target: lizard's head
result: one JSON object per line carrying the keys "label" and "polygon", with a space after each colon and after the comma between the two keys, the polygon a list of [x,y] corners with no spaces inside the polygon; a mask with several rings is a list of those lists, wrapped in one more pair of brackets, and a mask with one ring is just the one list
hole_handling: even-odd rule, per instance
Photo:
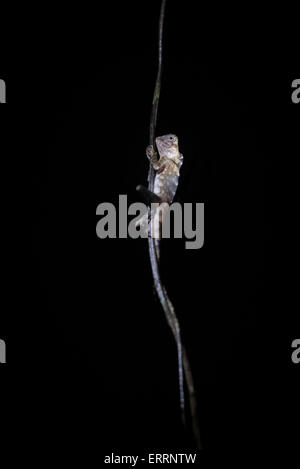
{"label": "lizard's head", "polygon": [[176,135],[172,134],[166,134],[168,135],[161,136],[156,138],[155,142],[160,156],[165,156],[169,158],[173,159],[177,157],[179,152],[178,141],[178,139]]}

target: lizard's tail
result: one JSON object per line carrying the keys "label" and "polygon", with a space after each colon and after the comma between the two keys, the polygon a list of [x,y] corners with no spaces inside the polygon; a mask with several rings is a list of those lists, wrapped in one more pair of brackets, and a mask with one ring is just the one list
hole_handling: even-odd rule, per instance
{"label": "lizard's tail", "polygon": [[175,341],[177,346],[178,358],[179,386],[180,400],[180,405],[183,423],[185,426],[185,397],[184,392],[183,371],[182,348],[180,329],[178,320],[173,306],[167,294],[167,292],[161,281],[158,264],[158,258],[159,252],[156,251],[156,244],[159,244],[159,240],[149,237],[148,239],[150,251],[150,258],[154,281],[154,285],[161,304],[166,316],[167,321],[173,333]]}
{"label": "lizard's tail", "polygon": [[[161,222],[163,213],[161,209],[155,211],[150,219],[148,213],[144,214],[135,224],[135,227],[140,229],[140,232],[144,234],[146,238],[149,234],[155,241],[155,245],[158,261],[159,259],[159,253],[160,251],[159,246],[159,242],[161,238]],[[162,209],[165,210],[165,208]]]}
{"label": "lizard's tail", "polygon": [[148,222],[148,213],[146,213],[136,222],[135,226],[136,228],[140,228],[141,231],[145,229],[146,230],[147,230]]}
{"label": "lizard's tail", "polygon": [[160,239],[154,239],[155,249],[158,263],[160,260]]}

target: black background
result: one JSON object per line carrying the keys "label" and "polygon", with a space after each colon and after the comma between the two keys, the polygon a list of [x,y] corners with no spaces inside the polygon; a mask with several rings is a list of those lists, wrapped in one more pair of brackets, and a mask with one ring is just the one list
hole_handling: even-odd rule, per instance
{"label": "black background", "polygon": [[[8,184],[4,200],[14,201],[12,211],[3,204],[17,225],[13,241],[6,278],[21,281],[8,296],[10,307],[1,324],[1,337],[7,340],[8,356],[3,387],[14,401],[10,409],[18,423],[16,432],[30,437],[29,451],[44,447],[48,458],[62,448],[67,458],[82,456],[101,462],[107,453],[140,454],[147,450],[181,450],[194,447],[190,435],[184,433],[180,423],[175,345],[153,290],[146,241],[126,239],[99,240],[95,235],[94,210],[101,201],[117,203],[119,194],[128,194],[128,204],[139,200],[134,187],[146,183],[148,165],[145,155],[157,57],[156,45],[159,2],[101,5],[98,11],[72,7],[67,13],[53,6],[32,13],[32,22],[12,41],[9,55],[3,56],[1,76],[7,83],[7,106],[1,109],[3,137],[9,144],[8,170],[1,175]],[[291,363],[291,341],[299,336],[296,305],[288,300],[294,284],[285,285],[290,269],[281,262],[289,257],[283,238],[287,208],[283,200],[291,176],[300,107],[291,102],[291,82],[300,76],[296,52],[297,17],[274,9],[266,13],[257,7],[196,8],[196,3],[169,2],[166,9],[164,65],[157,134],[176,132],[185,159],[176,199],[181,202],[205,202],[205,246],[197,251],[186,250],[181,239],[162,243],[162,275],[179,317],[196,384],[203,448],[213,450],[264,450],[266,456],[285,443],[291,448],[297,447],[296,390],[297,365]]]}

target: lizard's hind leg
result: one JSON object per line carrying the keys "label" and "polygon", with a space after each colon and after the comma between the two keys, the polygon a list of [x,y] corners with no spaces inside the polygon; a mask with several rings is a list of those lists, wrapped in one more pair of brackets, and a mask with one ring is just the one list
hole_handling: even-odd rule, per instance
{"label": "lizard's hind leg", "polygon": [[136,190],[140,193],[144,200],[147,205],[150,206],[152,202],[153,203],[161,203],[162,201],[160,197],[154,193],[150,191],[145,187],[141,185],[136,186]]}

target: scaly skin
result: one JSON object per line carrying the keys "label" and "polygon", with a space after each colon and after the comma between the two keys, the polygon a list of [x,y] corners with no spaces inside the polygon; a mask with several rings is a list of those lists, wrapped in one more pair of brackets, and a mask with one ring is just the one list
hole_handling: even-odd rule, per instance
{"label": "scaly skin", "polygon": [[[154,194],[150,192],[145,188],[138,186],[138,190],[142,190],[154,203],[161,204],[159,211],[157,208],[152,212],[151,219],[151,236],[157,240],[157,251],[159,254],[159,249],[158,242],[161,238],[161,229],[162,221],[169,205],[172,203],[177,189],[179,178],[179,173],[183,160],[183,156],[179,151],[177,135],[172,134],[168,134],[156,138],[156,145],[159,153],[155,152],[152,145],[148,146],[146,150],[146,154],[155,171],[154,188]],[[136,226],[140,226],[141,230],[148,231],[148,215],[146,214],[137,222]]]}
{"label": "scaly skin", "polygon": [[154,193],[159,196],[162,202],[172,203],[177,189],[179,177],[179,171],[183,161],[183,156],[179,151],[177,135],[172,134],[169,134],[156,138],[156,144],[160,159],[154,150],[153,146],[148,146],[146,150],[146,154],[150,161],[155,171],[156,171],[154,183]]}

